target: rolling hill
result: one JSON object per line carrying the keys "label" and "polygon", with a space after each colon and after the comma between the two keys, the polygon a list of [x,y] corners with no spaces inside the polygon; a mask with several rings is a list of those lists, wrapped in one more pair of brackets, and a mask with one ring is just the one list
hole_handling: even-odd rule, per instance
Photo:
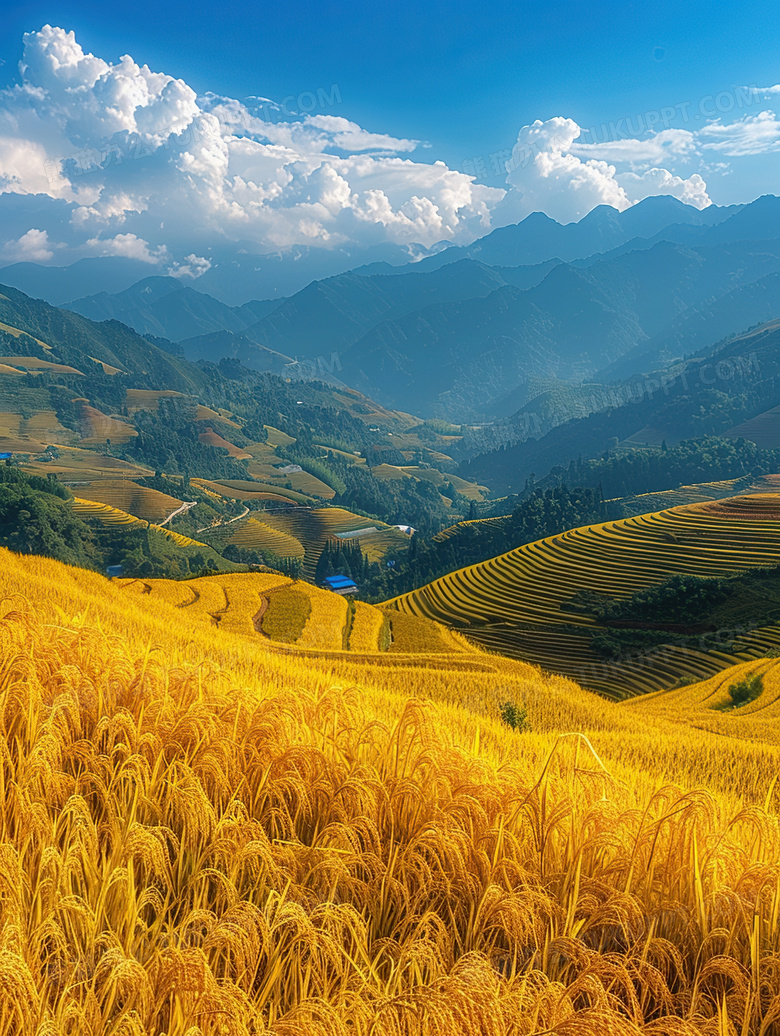
{"label": "rolling hill", "polygon": [[94,319],[119,319],[142,333],[175,339],[192,359],[239,358],[254,369],[279,371],[286,362],[313,364],[314,376],[332,375],[391,406],[461,421],[480,421],[501,408],[508,393],[518,405],[531,399],[542,379],[577,384],[588,377],[607,382],[626,378],[706,346],[716,339],[776,315],[780,269],[780,211],[777,198],[764,197],[743,208],[711,206],[700,211],[670,198],[649,198],[621,214],[609,206],[599,206],[579,222],[563,226],[537,212],[516,226],[501,227],[467,248],[446,248],[413,264],[368,266],[311,282],[291,296],[230,306],[206,294],[210,270],[197,282],[205,291],[183,286],[175,277],[148,277],[114,295],[104,292],[69,303],[71,308]]}
{"label": "rolling hill", "polygon": [[239,307],[228,306],[206,294],[183,284],[174,277],[153,276],[144,278],[123,291],[113,294],[105,292],[68,302],[63,308],[76,312],[94,321],[113,319],[127,324],[140,334],[167,338],[175,342],[216,331],[240,332],[274,309],[279,304],[279,300],[251,302]]}
{"label": "rolling hill", "polygon": [[650,514],[578,528],[531,543],[490,560],[456,571],[389,603],[402,611],[448,624],[481,645],[576,678],[584,685],[616,698],[670,686],[683,678],[702,679],[743,658],[758,657],[780,645],[780,624],[754,629],[748,623],[726,629],[698,628],[692,616],[687,625],[653,626],[657,634],[644,648],[635,646],[607,659],[595,649],[606,630],[581,603],[591,595],[604,595],[617,601],[678,575],[717,577],[754,567],[780,565],[780,494],[754,494],[674,507]]}
{"label": "rolling hill", "polygon": [[[113,581],[50,561],[0,552],[0,627],[6,660],[0,675],[0,741],[3,745],[3,919],[17,934],[4,945],[4,1004],[9,1033],[56,1027],[65,1013],[77,1031],[200,1032],[267,1033],[444,1036],[531,1031],[631,1034],[772,1031],[777,1003],[773,977],[780,941],[777,919],[777,661],[758,661],[722,672],[715,682],[617,705],[523,663],[484,653],[443,632],[435,653],[381,651],[382,612],[357,606],[344,647],[346,602],[271,575],[220,576],[181,583]],[[743,709],[717,710],[745,675],[763,677],[763,691]],[[298,629],[297,641],[269,639],[264,624],[280,632]],[[406,641],[419,620],[396,613]],[[307,608],[324,613],[315,631],[301,616]]]}
{"label": "rolling hill", "polygon": [[738,435],[735,429],[777,405],[780,371],[780,322],[774,320],[717,343],[684,361],[617,384],[587,408],[594,412],[568,419],[570,401],[558,416],[556,426],[533,435],[535,411],[532,402],[515,416],[522,441],[472,457],[462,463],[458,472],[465,477],[478,477],[500,493],[521,491],[530,475],[540,480],[554,468],[569,465],[574,458],[590,459],[604,456],[624,443],[627,448],[677,443],[685,439],[715,435]]}

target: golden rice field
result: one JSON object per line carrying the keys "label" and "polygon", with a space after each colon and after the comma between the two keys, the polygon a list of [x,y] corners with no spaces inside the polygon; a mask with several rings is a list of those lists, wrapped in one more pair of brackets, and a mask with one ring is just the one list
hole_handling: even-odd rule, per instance
{"label": "golden rice field", "polygon": [[780,647],[780,627],[732,632],[718,651],[671,645],[661,646],[644,654],[607,662],[594,655],[588,634],[599,630],[593,618],[567,605],[578,591],[595,591],[622,598],[677,574],[722,576],[751,567],[780,564],[780,495],[768,493],[693,504],[621,520],[583,527],[528,544],[496,558],[456,571],[391,602],[398,610],[449,624],[485,647],[532,662],[574,678],[593,689],[617,698],[673,685],[681,678],[704,679],[728,666]]}
{"label": "golden rice field", "polygon": [[488,488],[468,481],[456,475],[442,472],[435,468],[423,468],[415,466],[406,466],[399,469],[415,478],[431,482],[438,488],[448,481],[452,484],[456,491],[469,500],[482,501],[488,494]]}
{"label": "golden rice field", "polygon": [[141,526],[164,536],[180,547],[200,547],[210,553],[211,548],[199,541],[178,533],[167,527],[158,525],[138,517],[119,508],[95,500],[73,497],[73,510],[79,516],[86,519],[93,519],[108,527],[125,525],[130,526]]}
{"label": "golden rice field", "polygon": [[[47,462],[33,461],[25,466],[25,470],[38,474],[56,473],[61,481],[76,483],[104,478],[143,477],[153,474],[152,470],[141,464],[127,462],[115,457],[90,450],[57,443],[59,457]],[[26,451],[30,451],[29,445]],[[24,451],[24,447],[19,448]]]}
{"label": "golden rice field", "polygon": [[198,438],[201,443],[219,449],[225,450],[231,458],[238,459],[251,459],[251,455],[241,448],[228,441],[216,432],[212,427],[209,427],[199,434]]}
{"label": "golden rice field", "polygon": [[81,518],[93,518],[105,525],[140,525],[147,527],[149,523],[117,507],[96,500],[73,497],[73,511]]}
{"label": "golden rice field", "polygon": [[240,428],[240,425],[232,419],[232,415],[224,409],[216,410],[202,404],[197,404],[196,408],[195,417],[195,421],[215,420],[235,429]]}
{"label": "golden rice field", "polygon": [[125,373],[120,369],[104,361],[91,356],[89,358],[102,367],[104,373],[111,376],[121,373]]}
{"label": "golden rice field", "polygon": [[132,415],[140,410],[158,411],[160,399],[177,398],[184,398],[184,394],[174,390],[160,390],[126,389],[126,404],[128,413]]}
{"label": "golden rice field", "polygon": [[241,523],[239,528],[232,535],[229,542],[243,548],[269,552],[281,558],[294,558],[303,559],[305,552],[303,545],[297,538],[283,531],[251,516]]}
{"label": "golden rice field", "polygon": [[495,517],[478,519],[471,519],[458,522],[444,529],[433,537],[434,541],[440,542],[459,535],[462,530],[472,526],[479,527],[504,523],[509,516],[508,515]]}
{"label": "golden rice field", "polygon": [[[52,561],[0,553],[0,783],[0,1031],[6,1034],[222,1036],[775,1036],[780,1030],[780,828],[778,808],[780,662],[764,661],[765,694],[741,716],[711,709],[717,728],[706,729],[706,712],[722,692],[712,683],[624,703],[606,702],[558,676],[477,650],[437,657],[400,658],[275,648],[251,627],[226,627],[229,595],[250,594],[248,578],[267,591],[287,581],[270,575],[208,578],[170,586],[170,598]],[[497,717],[502,701],[525,703],[531,731],[518,734]],[[184,591],[222,620],[199,621],[181,596]]]}
{"label": "golden rice field", "polygon": [[[461,664],[484,668],[489,658],[466,639],[438,624],[381,607],[355,602],[302,581],[294,581],[276,572],[257,573],[225,573],[184,581],[161,579],[119,579],[114,582],[132,596],[143,594],[145,603],[153,607],[160,601],[185,610],[188,620],[244,633],[256,640],[258,634],[275,643],[266,645],[268,649],[291,644],[303,651],[314,650],[320,655],[346,652],[373,655],[390,652],[383,664],[400,665],[419,655],[447,657],[451,662],[456,654]],[[275,636],[277,621],[267,622],[267,609],[273,599],[275,611],[291,616],[280,637]],[[302,599],[306,602],[304,612],[298,606]],[[296,627],[296,614],[301,620]]]}
{"label": "golden rice field", "polygon": [[84,376],[82,371],[67,365],[60,364],[37,357],[15,356],[0,357],[0,362],[4,365],[23,370],[38,371],[45,371],[51,373],[67,374]]}
{"label": "golden rice field", "polygon": [[780,408],[776,406],[737,426],[727,431],[725,435],[736,438],[742,437],[756,443],[762,449],[776,449],[780,444]]}
{"label": "golden rice field", "polygon": [[369,560],[380,560],[391,548],[408,544],[408,536],[395,528],[375,519],[369,519],[338,507],[311,508],[307,507],[290,507],[278,510],[270,509],[258,513],[262,518],[248,517],[236,522],[229,542],[243,547],[279,554],[276,547],[281,544],[287,552],[280,555],[281,557],[303,557],[303,572],[308,579],[314,579],[317,563],[327,542],[333,542],[335,535],[373,527],[378,531],[356,538]]}
{"label": "golden rice field", "polygon": [[269,425],[264,425],[267,435],[267,443],[272,447],[292,445],[297,440],[285,432],[279,429]]}
{"label": "golden rice field", "polygon": [[80,499],[102,503],[121,510],[146,521],[160,522],[181,506],[182,501],[165,493],[140,485],[130,479],[107,479],[93,481],[74,487]]}
{"label": "golden rice field", "polygon": [[82,407],[81,422],[81,445],[102,445],[109,439],[112,445],[122,444],[137,436],[137,431],[131,425],[117,417],[104,414],[99,410],[84,403]]}
{"label": "golden rice field", "polygon": [[289,502],[305,504],[310,503],[310,498],[302,494],[283,488],[247,480],[235,480],[213,481],[194,477],[191,481],[198,487],[209,494],[226,499],[273,501],[284,504]]}
{"label": "golden rice field", "polygon": [[[64,441],[74,441],[78,439],[77,434],[63,427],[54,411],[38,411],[25,419],[20,413],[8,412],[0,412],[0,438],[5,441],[3,448],[17,452],[42,452],[47,444],[52,443],[60,444]],[[16,442],[16,447],[10,444]]]}
{"label": "golden rice field", "polygon": [[[27,335],[27,332],[2,322],[0,322],[0,330],[10,333],[12,336],[18,338],[24,335]],[[51,350],[51,346],[33,336],[29,336],[39,345],[46,350],[50,352]]]}

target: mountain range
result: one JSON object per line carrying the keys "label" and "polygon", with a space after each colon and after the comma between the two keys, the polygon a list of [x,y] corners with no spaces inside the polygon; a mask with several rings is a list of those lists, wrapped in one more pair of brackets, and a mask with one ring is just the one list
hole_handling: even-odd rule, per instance
{"label": "mountain range", "polygon": [[[384,260],[311,282],[289,297],[261,298],[234,305],[205,291],[216,275],[210,269],[193,286],[176,276],[147,276],[118,291],[110,288],[71,299],[65,307],[95,320],[116,319],[145,335],[178,343],[181,354],[195,360],[239,359],[245,366],[295,377],[327,374],[390,407],[458,422],[479,423],[518,412],[550,385],[612,384],[665,366],[780,312],[780,199],[768,195],[748,205],[697,210],[672,198],[652,197],[623,212],[601,205],[577,223],[562,225],[540,213],[494,231],[466,248],[447,247],[418,261],[395,266]],[[83,260],[69,275],[73,284],[99,260]],[[52,268],[40,268],[40,285],[50,291],[56,278]],[[102,283],[131,268],[124,262],[101,273]],[[0,278],[21,271],[18,265],[0,272]],[[235,259],[242,268],[249,258]]]}

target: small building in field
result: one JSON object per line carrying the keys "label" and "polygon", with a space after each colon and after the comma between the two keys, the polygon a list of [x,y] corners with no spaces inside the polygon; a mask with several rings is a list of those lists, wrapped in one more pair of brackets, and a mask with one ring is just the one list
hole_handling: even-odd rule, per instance
{"label": "small building in field", "polygon": [[358,589],[357,583],[350,578],[340,575],[333,575],[325,578],[322,584],[323,588],[328,589],[340,595],[349,595],[357,593]]}

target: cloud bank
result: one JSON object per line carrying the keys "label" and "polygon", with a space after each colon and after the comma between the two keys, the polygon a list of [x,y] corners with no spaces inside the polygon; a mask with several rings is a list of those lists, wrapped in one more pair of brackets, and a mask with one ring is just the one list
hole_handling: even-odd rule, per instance
{"label": "cloud bank", "polygon": [[713,120],[696,131],[666,128],[643,139],[584,143],[577,123],[563,116],[522,126],[508,163],[505,188],[490,187],[440,161],[424,162],[412,158],[422,142],[368,130],[332,111],[334,94],[311,98],[302,113],[260,99],[244,102],[210,93],[200,98],[185,81],[149,69],[125,55],[114,65],[82,50],[73,33],[49,26],[25,35],[19,85],[0,93],[0,219],[9,232],[0,237],[0,259],[65,263],[86,255],[118,255],[135,258],[181,277],[196,277],[210,268],[213,255],[229,250],[263,254],[308,246],[327,249],[389,245],[427,248],[439,242],[467,243],[494,228],[541,210],[563,223],[580,218],[596,205],[607,204],[622,210],[652,194],[670,194],[700,209],[711,203],[699,172],[679,175],[669,169],[714,157],[751,154],[780,148],[780,125],[771,111],[729,125]]}

